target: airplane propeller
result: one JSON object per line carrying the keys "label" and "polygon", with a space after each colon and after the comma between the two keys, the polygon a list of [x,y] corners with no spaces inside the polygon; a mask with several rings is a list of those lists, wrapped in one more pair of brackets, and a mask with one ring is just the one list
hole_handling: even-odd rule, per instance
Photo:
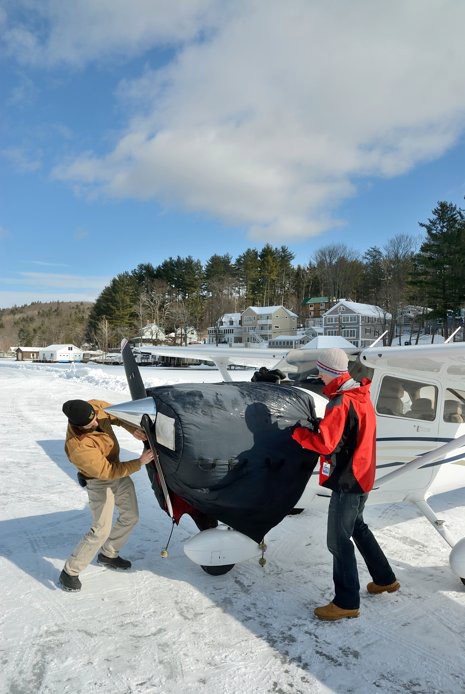
{"label": "airplane propeller", "polygon": [[[147,413],[153,411],[156,417],[156,407],[153,398],[147,398],[147,393],[138,367],[131,349],[127,340],[123,339],[121,343],[121,352],[125,371],[132,399],[135,400],[150,400],[149,409],[144,408],[139,424],[145,432],[147,439],[147,443],[152,451],[159,482],[162,489],[168,513],[170,516],[174,526],[175,520],[169,492],[159,460],[151,425],[152,423],[150,417]],[[168,557],[167,546],[161,552],[162,557]]]}

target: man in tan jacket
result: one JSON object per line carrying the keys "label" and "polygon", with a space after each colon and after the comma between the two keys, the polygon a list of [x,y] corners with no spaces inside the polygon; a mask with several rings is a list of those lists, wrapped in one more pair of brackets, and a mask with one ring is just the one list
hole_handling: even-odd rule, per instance
{"label": "man in tan jacket", "polygon": [[[119,556],[119,550],[125,544],[132,529],[138,520],[138,508],[134,485],[129,476],[154,459],[150,449],[144,451],[138,459],[120,463],[119,456],[120,448],[112,428],[113,424],[124,427],[140,441],[144,441],[146,437],[142,430],[124,423],[103,410],[110,404],[97,400],[71,400],[65,402],[62,409],[69,421],[66,435],[65,450],[69,460],[78,468],[78,478],[81,485],[86,487],[93,521],[89,532],[83,537],[66,562],[59,578],[62,589],[75,592],[81,590],[80,572],[86,568],[99,550],[98,563],[116,569],[129,569],[132,563]],[[112,517],[115,504],[119,512],[117,520],[112,528]]]}

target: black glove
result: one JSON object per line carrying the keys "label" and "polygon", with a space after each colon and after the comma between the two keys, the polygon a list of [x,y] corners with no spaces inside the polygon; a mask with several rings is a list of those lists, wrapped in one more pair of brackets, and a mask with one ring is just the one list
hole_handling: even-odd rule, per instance
{"label": "black glove", "polygon": [[78,482],[81,487],[86,487],[87,485],[87,478],[80,472],[78,472],[77,475]]}
{"label": "black glove", "polygon": [[308,418],[306,419],[301,419],[293,426],[292,432],[298,427],[303,427],[308,429],[313,432],[318,432],[319,428],[319,424],[321,420],[320,418]]}
{"label": "black glove", "polygon": [[269,370],[269,369],[265,367],[261,367],[258,371],[255,372],[252,378],[252,382],[263,382],[278,383],[285,378],[285,374],[278,369]]}

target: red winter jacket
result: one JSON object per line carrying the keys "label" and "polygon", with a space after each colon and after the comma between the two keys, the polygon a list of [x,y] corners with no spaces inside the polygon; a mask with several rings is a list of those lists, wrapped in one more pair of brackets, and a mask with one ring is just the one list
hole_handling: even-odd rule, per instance
{"label": "red winter jacket", "polygon": [[318,432],[313,432],[304,427],[296,427],[292,435],[294,439],[304,447],[322,454],[320,461],[320,485],[333,490],[349,492],[366,493],[373,489],[376,467],[376,416],[370,398],[370,381],[364,378],[360,384],[352,379],[348,373],[332,381],[322,390],[329,398],[324,417],[320,422]]}

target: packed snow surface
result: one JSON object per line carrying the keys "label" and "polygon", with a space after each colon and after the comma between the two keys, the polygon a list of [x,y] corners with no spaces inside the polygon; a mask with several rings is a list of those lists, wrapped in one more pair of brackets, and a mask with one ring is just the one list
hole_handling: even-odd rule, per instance
{"label": "packed snow surface", "polygon": [[[67,556],[90,525],[86,491],[80,488],[62,447],[66,422],[60,408],[64,400],[98,398],[114,403],[130,400],[122,366],[26,364],[0,361],[0,445],[2,453],[2,490],[0,548],[1,578],[0,691],[12,694],[53,693],[142,693],[227,694],[333,692],[404,692],[432,694],[465,691],[465,588],[448,568],[448,548],[427,521],[408,505],[370,506],[365,514],[391,561],[402,588],[393,595],[368,596],[363,587],[370,578],[360,560],[361,618],[330,624],[313,619],[313,608],[332,599],[331,560],[325,545],[326,503],[322,500],[299,516],[288,517],[268,535],[267,565],[262,569],[255,560],[243,563],[224,576],[210,577],[185,557],[182,544],[197,531],[190,518],[184,518],[174,532],[167,560],[159,557],[170,532],[171,520],[158,507],[144,470],[133,475],[140,506],[140,520],[122,554],[134,562],[130,572],[113,572],[93,563],[81,575],[83,586],[81,593],[65,593],[57,587],[57,579]],[[457,489],[432,497],[431,504],[457,538],[465,535],[465,466],[451,465]],[[216,369],[164,369],[153,367],[140,370],[147,386],[184,382],[212,382],[220,380]],[[124,460],[138,455],[142,445],[122,429],[117,429]],[[231,371],[234,380],[250,380],[250,371]]]}

